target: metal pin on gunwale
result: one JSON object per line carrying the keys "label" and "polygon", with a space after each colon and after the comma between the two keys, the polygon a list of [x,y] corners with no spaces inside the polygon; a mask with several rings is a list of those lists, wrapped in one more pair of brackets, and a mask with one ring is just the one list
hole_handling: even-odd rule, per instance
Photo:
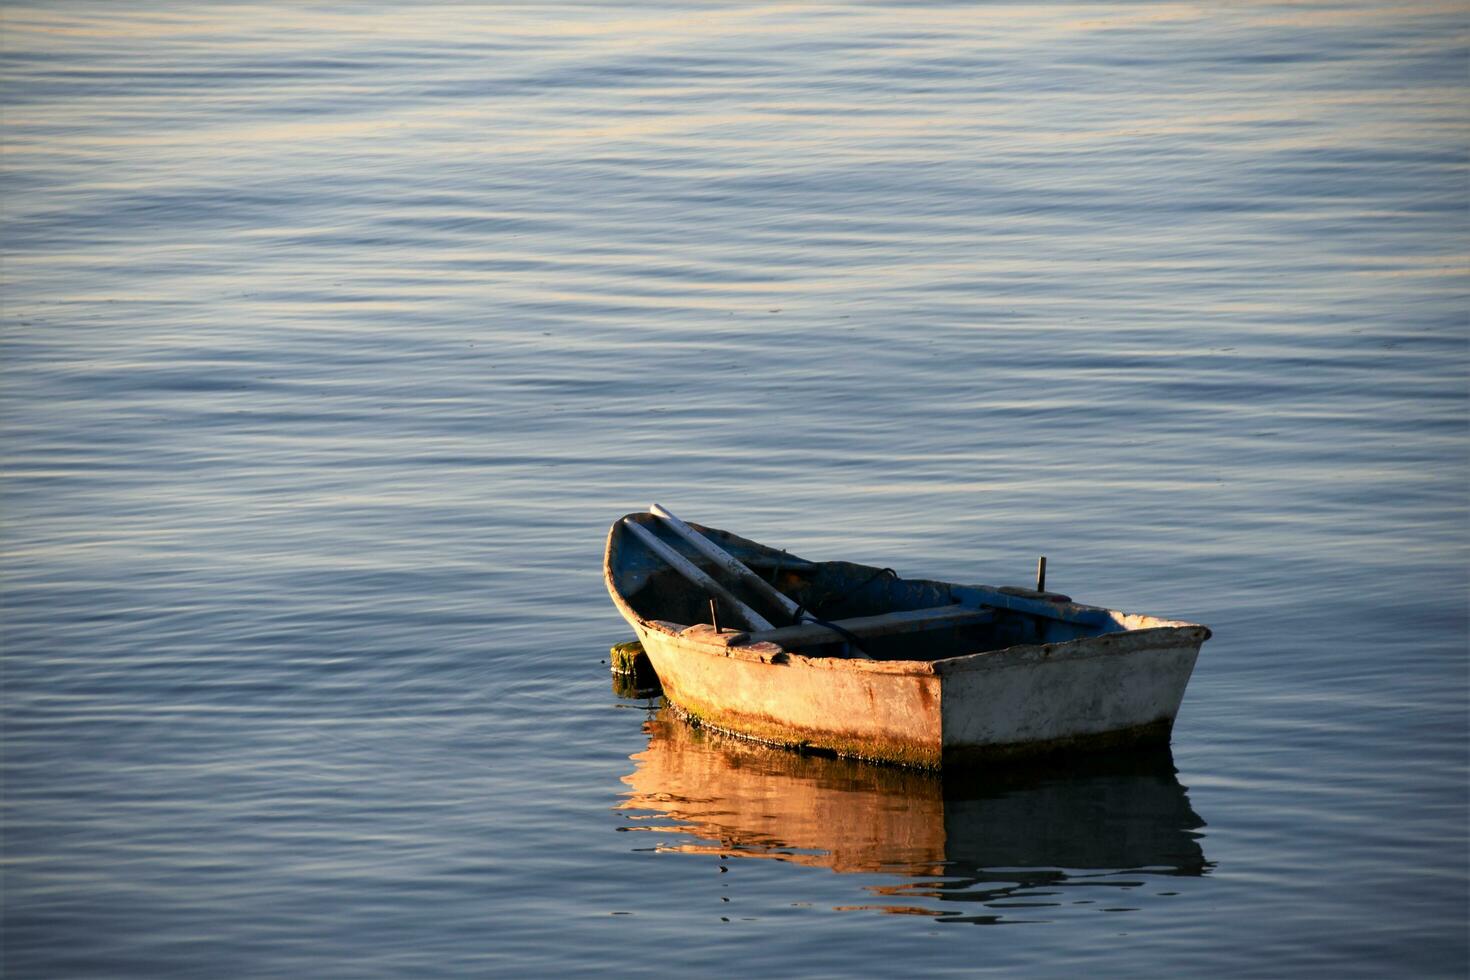
{"label": "metal pin on gunwale", "polygon": [[1046,592],[1045,588],[1046,566],[1047,560],[1045,556],[1040,556],[1038,560],[1036,578],[1036,592]]}
{"label": "metal pin on gunwale", "polygon": [[709,600],[711,623],[716,634],[721,633],[721,628],[718,616],[718,598],[711,596]]}

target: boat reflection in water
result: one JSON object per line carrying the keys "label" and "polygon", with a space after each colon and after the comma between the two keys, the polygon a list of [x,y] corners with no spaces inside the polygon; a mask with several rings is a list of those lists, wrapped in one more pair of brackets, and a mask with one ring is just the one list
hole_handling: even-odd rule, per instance
{"label": "boat reflection in water", "polygon": [[619,807],[630,822],[619,829],[656,834],[656,851],[773,859],[846,873],[883,873],[916,880],[868,888],[880,902],[840,907],[932,916],[940,920],[985,923],[1046,919],[1046,909],[1079,904],[1126,912],[1130,893],[1161,876],[1200,876],[1209,869],[1195,831],[1205,824],[1191,808],[1167,746],[1058,765],[956,777],[799,754],[690,727],[665,707],[649,717],[647,749],[631,757],[637,768],[623,779],[630,789]]}

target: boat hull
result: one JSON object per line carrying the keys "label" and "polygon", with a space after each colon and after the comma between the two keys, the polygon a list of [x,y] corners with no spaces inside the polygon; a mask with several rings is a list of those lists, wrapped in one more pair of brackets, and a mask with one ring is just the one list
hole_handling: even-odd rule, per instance
{"label": "boat hull", "polygon": [[944,661],[877,662],[805,657],[770,648],[713,647],[697,639],[634,623],[667,699],[695,723],[775,744],[928,769],[961,763],[971,764],[1060,751],[1095,750],[1148,742],[1167,742],[1202,641],[1187,630],[1170,628],[1024,647]]}
{"label": "boat hull", "polygon": [[778,650],[747,647],[718,648],[634,623],[666,698],[692,722],[774,744],[921,767],[937,767],[941,761],[942,725],[939,677],[924,664],[896,664],[805,657]]}

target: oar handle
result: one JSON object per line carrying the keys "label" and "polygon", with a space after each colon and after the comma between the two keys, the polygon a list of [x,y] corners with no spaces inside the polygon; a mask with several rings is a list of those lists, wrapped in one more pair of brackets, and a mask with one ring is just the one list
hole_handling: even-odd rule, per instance
{"label": "oar handle", "polygon": [[767,630],[773,628],[771,623],[731,593],[722,585],[641,524],[625,518],[623,523],[646,547],[707,594],[715,596],[746,620],[748,628],[756,630]]}
{"label": "oar handle", "polygon": [[654,502],[650,508],[650,512],[661,519],[664,524],[703,555],[715,562],[717,566],[732,575],[743,584],[793,617],[797,616],[799,607],[794,601],[777,590],[740,561],[680,519],[666,508]]}

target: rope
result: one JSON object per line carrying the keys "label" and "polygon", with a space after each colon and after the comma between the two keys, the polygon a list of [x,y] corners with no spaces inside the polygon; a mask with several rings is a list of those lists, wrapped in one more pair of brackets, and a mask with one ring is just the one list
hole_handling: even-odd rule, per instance
{"label": "rope", "polygon": [[[834,623],[819,617],[807,610],[804,604],[799,604],[792,615],[794,625],[800,625],[804,614],[809,622],[814,623],[830,630],[844,638],[849,645],[863,655],[874,659],[862,646],[857,635]],[[865,589],[885,573],[896,579],[900,578],[892,568],[882,568],[840,598],[844,602]]]}
{"label": "rope", "polygon": [[[846,601],[865,589],[873,582],[886,573],[896,579],[900,578],[893,568],[883,568],[878,570],[866,580],[840,597],[840,601]],[[821,622],[812,614],[808,612],[804,603],[798,605],[792,614],[794,624],[800,624],[803,612],[812,617],[813,621]],[[832,594],[828,593],[821,598],[826,599],[832,598]]]}
{"label": "rope", "polygon": [[807,612],[807,622],[821,626],[838,634],[853,648],[865,656],[874,659],[862,646],[857,636],[844,628],[832,622],[817,617]]}

